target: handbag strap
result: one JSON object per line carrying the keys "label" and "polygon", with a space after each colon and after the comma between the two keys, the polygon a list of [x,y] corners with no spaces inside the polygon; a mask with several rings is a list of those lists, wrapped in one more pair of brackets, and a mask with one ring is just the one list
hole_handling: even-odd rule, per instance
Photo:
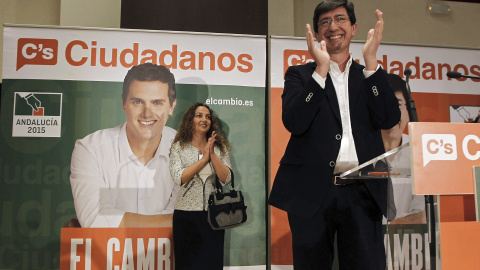
{"label": "handbag strap", "polygon": [[[234,184],[234,175],[232,169],[227,166],[228,170],[229,169],[231,176],[231,183],[230,181],[231,186],[231,190],[234,190],[235,189]],[[217,175],[216,176],[216,191],[219,192],[222,190],[222,185],[221,187],[220,181]]]}

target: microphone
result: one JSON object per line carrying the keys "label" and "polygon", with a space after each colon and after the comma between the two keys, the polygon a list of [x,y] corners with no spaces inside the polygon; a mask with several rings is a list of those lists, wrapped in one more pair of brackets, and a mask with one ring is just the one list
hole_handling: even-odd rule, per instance
{"label": "microphone", "polygon": [[413,71],[409,68],[408,68],[404,70],[404,74],[406,77],[406,81],[408,89],[406,90],[410,91],[408,84],[409,82],[409,76],[411,76],[412,72]]}
{"label": "microphone", "polygon": [[445,74],[450,78],[461,78],[462,76],[462,74],[458,72],[453,71],[449,71]]}
{"label": "microphone", "polygon": [[407,78],[412,74],[412,70],[408,68],[404,70],[404,74]]}
{"label": "microphone", "polygon": [[456,79],[461,78],[465,78],[480,79],[480,77],[474,76],[462,75],[461,73],[454,71],[449,71],[445,74],[450,78]]}

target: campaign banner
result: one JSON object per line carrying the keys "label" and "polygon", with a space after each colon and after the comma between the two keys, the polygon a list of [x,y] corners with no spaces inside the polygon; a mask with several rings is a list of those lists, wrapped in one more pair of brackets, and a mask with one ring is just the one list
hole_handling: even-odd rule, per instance
{"label": "campaign banner", "polygon": [[0,172],[0,269],[59,269],[61,228],[80,216],[75,211],[70,178],[71,157],[76,141],[97,131],[121,126],[128,120],[121,101],[124,76],[134,66],[150,63],[167,67],[175,78],[176,102],[166,120],[165,129],[177,130],[185,110],[198,101],[210,106],[219,121],[219,126],[231,145],[230,155],[236,188],[244,193],[248,219],[246,224],[225,232],[224,267],[264,269],[267,263],[266,246],[267,237],[265,199],[265,98],[266,42],[265,37],[254,36],[152,31],[52,27],[8,25],[4,27],[3,80],[1,101]]}
{"label": "campaign banner", "polygon": [[146,228],[141,230],[137,229],[121,228],[61,228],[61,235],[60,270],[86,269],[97,270],[104,269],[145,269],[174,270],[173,240],[171,228]]}
{"label": "campaign banner", "polygon": [[[79,34],[72,34],[72,28],[63,28],[21,27],[22,31],[17,31],[18,27],[7,25],[5,35],[14,42],[4,42],[4,63],[8,63],[3,72],[3,78],[14,79],[38,79],[96,81],[122,81],[126,71],[131,67],[146,62],[163,65],[170,69],[175,70],[176,79],[186,83],[197,83],[200,79],[208,85],[239,85],[264,87],[264,64],[257,62],[265,56],[265,50],[255,50],[248,46],[236,46],[228,40],[232,38],[240,44],[262,45],[266,40],[262,37],[239,35],[231,35],[211,34],[171,32],[162,32],[171,38],[166,39],[154,31],[149,31],[100,29],[76,29]],[[123,37],[121,33],[126,34],[128,38]],[[107,35],[111,39],[104,39]]]}
{"label": "campaign banner", "polygon": [[[384,44],[381,44],[377,53],[377,59],[382,68],[388,72],[399,75],[400,77],[405,78],[404,72],[407,68],[413,70],[410,79],[411,92],[430,93],[463,94],[478,95],[478,83],[480,80],[468,78],[451,79],[447,77],[446,72],[453,71],[459,72],[464,75],[476,76],[480,76],[480,66],[478,62],[480,59],[480,50],[470,49],[443,48],[423,46]],[[304,38],[272,38],[271,54],[282,57],[278,59],[272,56],[272,75],[271,83],[272,87],[283,87],[283,76],[287,68],[292,65],[299,65],[314,61],[309,54]],[[350,52],[354,60],[364,65],[362,50],[365,43],[352,41],[350,48]]]}
{"label": "campaign banner", "polygon": [[[382,44],[377,53],[377,60],[381,67],[389,73],[398,75],[405,80],[404,72],[407,68],[413,71],[408,80],[420,122],[454,122],[467,123],[475,120],[480,102],[480,96],[478,90],[479,81],[475,79],[451,79],[446,76],[447,71],[455,71],[466,75],[479,76],[480,67],[478,63],[480,58],[480,51],[471,49],[442,48],[422,46]],[[429,257],[436,252],[428,246],[436,238],[428,235],[427,219],[424,205],[422,209],[423,196],[412,197],[412,182],[411,178],[398,179],[392,178],[394,184],[395,204],[399,198],[411,197],[411,201],[396,209],[410,209],[410,215],[399,218],[384,228],[389,237],[385,236],[385,243],[388,269],[435,269],[436,257]],[[281,96],[283,91],[284,75],[289,66],[305,64],[314,61],[308,52],[305,38],[272,37],[271,47],[270,132],[270,188],[273,182],[290,136],[289,132],[284,128],[281,117],[282,113],[282,101]],[[291,269],[293,263],[291,246],[292,242],[286,213],[272,206],[271,211],[271,257],[272,269],[284,270]],[[364,43],[351,41],[350,52],[354,61],[364,65],[362,51]],[[408,140],[408,131],[405,127],[403,141]],[[408,163],[409,157],[405,157],[403,161]],[[413,204],[417,205],[416,209],[411,208]],[[333,266],[338,267],[336,259]]]}
{"label": "campaign banner", "polygon": [[[400,269],[435,269],[435,258],[430,256],[431,253],[430,246],[431,239],[427,227],[423,224],[397,224],[388,226],[388,231],[385,230],[384,241],[386,252],[387,266],[387,270]],[[383,228],[387,229],[387,225]]]}

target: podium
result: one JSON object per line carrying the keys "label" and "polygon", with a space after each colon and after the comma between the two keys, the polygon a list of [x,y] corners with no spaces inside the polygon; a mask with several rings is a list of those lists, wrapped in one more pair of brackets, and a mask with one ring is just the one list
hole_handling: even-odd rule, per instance
{"label": "podium", "polygon": [[437,247],[434,230],[436,221],[430,213],[434,213],[432,204],[427,204],[425,196],[413,194],[413,187],[411,161],[411,149],[408,137],[404,136],[402,145],[360,165],[340,175],[340,178],[362,179],[366,181],[387,181],[387,216],[389,222],[384,218],[384,228],[387,264],[387,269],[437,269]]}
{"label": "podium", "polygon": [[[480,201],[475,194],[475,186],[474,171],[480,164],[480,125],[468,123],[464,124],[450,123],[432,123],[412,122],[408,124],[409,132],[409,142],[342,174],[340,178],[359,178],[368,181],[391,181],[395,195],[395,179],[410,179],[412,196],[426,196],[426,212],[431,269],[477,269],[480,264],[480,257],[477,253],[480,249],[480,225],[475,218],[475,201]],[[389,205],[393,200],[397,205],[397,199],[392,200],[389,193]],[[387,231],[391,228],[396,225],[386,225]],[[480,176],[477,174],[480,184]]]}
{"label": "podium", "polygon": [[410,143],[408,142],[398,147],[387,152],[356,167],[340,175],[340,178],[373,179],[382,179],[406,177],[406,178],[411,177],[410,156]]}
{"label": "podium", "polygon": [[442,269],[477,269],[480,264],[480,257],[477,252],[480,248],[480,223],[476,222],[475,216],[474,189],[474,167],[480,166],[480,125],[469,123],[462,124],[452,123],[409,123],[409,133],[411,138],[412,160],[412,173],[417,194],[430,194],[438,196],[439,212],[439,239]]}

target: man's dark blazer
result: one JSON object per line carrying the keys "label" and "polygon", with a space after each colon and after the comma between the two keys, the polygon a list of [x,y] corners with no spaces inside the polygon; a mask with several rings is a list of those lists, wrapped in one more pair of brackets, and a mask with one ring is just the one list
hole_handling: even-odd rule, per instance
{"label": "man's dark blazer", "polygon": [[[285,75],[285,85],[282,97],[282,118],[284,125],[291,135],[274,182],[269,199],[269,204],[292,214],[305,217],[312,217],[320,207],[330,187],[336,161],[340,148],[342,129],[340,111],[336,93],[329,73],[323,90],[312,77],[316,66],[315,62],[304,65],[289,67]],[[363,66],[353,61],[349,72],[348,85],[351,126],[359,164],[363,163],[385,152],[380,129],[389,129],[398,124],[400,117],[398,102],[387,80],[386,72],[380,69],[368,78],[363,77]],[[365,185],[385,216],[387,212],[387,180],[366,180]]]}

